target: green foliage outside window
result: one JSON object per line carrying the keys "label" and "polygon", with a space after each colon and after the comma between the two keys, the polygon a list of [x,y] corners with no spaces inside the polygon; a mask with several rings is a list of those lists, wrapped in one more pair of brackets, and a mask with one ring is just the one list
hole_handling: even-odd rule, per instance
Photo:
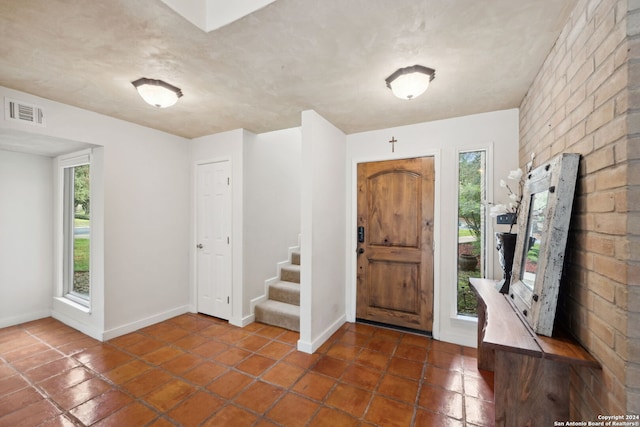
{"label": "green foliage outside window", "polygon": [[[81,217],[88,219],[90,212],[90,169],[89,165],[82,165],[74,168],[74,205],[76,209],[76,217]],[[79,215],[77,210],[82,210],[85,215]]]}
{"label": "green foliage outside window", "polygon": [[[457,273],[457,311],[459,315],[477,316],[477,299],[469,287],[469,277],[483,277],[482,245],[484,240],[484,228],[483,203],[484,185],[485,151],[480,151],[459,153],[458,198],[458,254],[460,258]],[[476,266],[471,269],[460,267],[462,260],[466,256],[475,257],[478,261]]]}
{"label": "green foliage outside window", "polygon": [[480,244],[482,240],[482,219],[481,215],[482,201],[482,175],[480,171],[483,167],[482,162],[483,152],[471,152],[461,153],[459,163],[459,188],[458,215],[460,219],[464,221],[471,233],[475,238],[473,245],[473,253],[480,256]]}

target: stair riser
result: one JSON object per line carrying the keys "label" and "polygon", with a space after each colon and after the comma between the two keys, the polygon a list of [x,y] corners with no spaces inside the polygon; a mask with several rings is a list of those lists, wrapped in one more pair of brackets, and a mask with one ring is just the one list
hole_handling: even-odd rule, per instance
{"label": "stair riser", "polygon": [[291,263],[294,265],[300,265],[300,253],[294,252],[291,255]]}
{"label": "stair riser", "polygon": [[264,310],[261,306],[256,306],[255,317],[256,315],[256,321],[266,324],[272,325],[299,332],[299,324],[300,322],[299,317],[291,314],[285,314],[268,310]]}
{"label": "stair riser", "polygon": [[282,281],[286,281],[296,283],[300,283],[300,270],[290,269],[286,267],[282,267],[280,274],[280,278]]}
{"label": "stair riser", "polygon": [[300,289],[298,284],[300,283],[300,252],[292,252],[290,258],[290,263],[286,263],[280,267],[280,281],[270,284],[267,293],[268,299],[255,306],[255,321],[299,332],[300,328]]}
{"label": "stair riser", "polygon": [[293,290],[273,287],[269,287],[269,299],[278,301],[299,306],[300,304],[300,296],[299,289],[297,292]]}

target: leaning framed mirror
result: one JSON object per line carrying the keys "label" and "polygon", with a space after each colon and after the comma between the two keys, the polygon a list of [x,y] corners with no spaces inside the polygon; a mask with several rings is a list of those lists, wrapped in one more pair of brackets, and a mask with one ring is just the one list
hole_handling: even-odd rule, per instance
{"label": "leaning framed mirror", "polygon": [[561,280],[579,162],[579,154],[562,154],[530,172],[525,182],[521,207],[518,222],[519,226],[512,273],[512,279],[509,294],[512,303],[517,311],[537,334],[552,336],[556,312],[558,292]]}

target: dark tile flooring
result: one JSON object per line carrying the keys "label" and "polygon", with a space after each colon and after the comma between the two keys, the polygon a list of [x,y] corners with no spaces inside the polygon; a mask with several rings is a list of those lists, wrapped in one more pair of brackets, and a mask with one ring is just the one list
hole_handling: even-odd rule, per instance
{"label": "dark tile flooring", "polygon": [[477,370],[475,349],[440,342],[422,336],[361,324],[345,324],[313,356],[296,350],[297,333],[257,323],[240,329],[218,319],[201,315],[185,314],[104,343],[92,339],[50,318],[0,329],[0,427],[35,426],[232,426],[491,426],[494,418],[492,373]]}

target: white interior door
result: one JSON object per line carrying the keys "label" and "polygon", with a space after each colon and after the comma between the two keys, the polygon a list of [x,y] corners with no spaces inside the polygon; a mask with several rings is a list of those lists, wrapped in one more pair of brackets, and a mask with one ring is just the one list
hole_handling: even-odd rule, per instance
{"label": "white interior door", "polygon": [[198,312],[229,320],[231,314],[231,306],[232,272],[230,235],[231,227],[231,198],[230,169],[229,160],[197,165],[197,250],[197,308]]}

